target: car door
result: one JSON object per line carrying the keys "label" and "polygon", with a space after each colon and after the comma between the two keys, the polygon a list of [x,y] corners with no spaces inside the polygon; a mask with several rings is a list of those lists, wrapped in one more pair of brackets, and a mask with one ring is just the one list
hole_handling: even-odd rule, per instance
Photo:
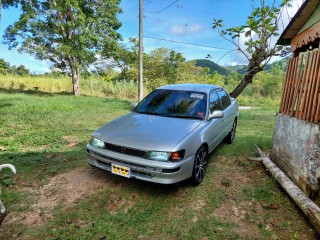
{"label": "car door", "polygon": [[[224,118],[216,118],[210,120],[207,132],[207,137],[209,146],[209,150],[210,152],[223,140],[224,136],[224,127],[225,125]],[[216,90],[212,90],[210,94],[209,99],[209,114],[212,114],[214,111],[219,110],[223,110],[222,107],[220,99]]]}
{"label": "car door", "polygon": [[232,127],[233,122],[235,117],[234,115],[234,111],[231,106],[231,101],[230,97],[227,92],[223,89],[216,90],[221,102],[222,109],[224,112],[224,128],[223,135],[224,137],[227,136],[230,131]]}

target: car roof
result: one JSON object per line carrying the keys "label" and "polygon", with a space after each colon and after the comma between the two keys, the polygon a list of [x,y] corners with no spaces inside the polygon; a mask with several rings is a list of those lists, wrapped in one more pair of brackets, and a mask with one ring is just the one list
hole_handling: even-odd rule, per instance
{"label": "car roof", "polygon": [[219,89],[223,87],[221,87],[216,85],[206,84],[190,83],[188,84],[179,84],[167,85],[157,88],[160,89],[177,90],[193,91],[210,93],[210,91],[214,89]]}

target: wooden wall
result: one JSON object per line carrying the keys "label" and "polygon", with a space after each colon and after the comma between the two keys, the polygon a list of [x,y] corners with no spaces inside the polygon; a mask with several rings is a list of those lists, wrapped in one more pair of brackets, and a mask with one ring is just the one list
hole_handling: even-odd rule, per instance
{"label": "wooden wall", "polygon": [[320,48],[314,50],[300,53],[298,57],[290,59],[288,66],[286,75],[283,86],[283,93],[280,106],[280,113],[291,116],[314,123],[320,123],[320,74],[319,70],[320,64]]}

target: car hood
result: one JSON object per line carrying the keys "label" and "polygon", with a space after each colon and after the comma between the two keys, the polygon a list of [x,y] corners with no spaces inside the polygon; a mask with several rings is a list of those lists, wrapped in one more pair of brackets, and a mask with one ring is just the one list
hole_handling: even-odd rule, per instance
{"label": "car hood", "polygon": [[170,151],[185,137],[196,128],[197,128],[203,120],[191,119],[173,118],[150,115],[135,113],[130,113],[103,126],[94,133],[93,136],[112,144],[145,150]]}

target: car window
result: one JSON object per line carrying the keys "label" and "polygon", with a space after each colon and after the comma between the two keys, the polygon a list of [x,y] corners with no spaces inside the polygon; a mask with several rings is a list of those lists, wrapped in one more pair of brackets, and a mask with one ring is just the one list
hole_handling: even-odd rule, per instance
{"label": "car window", "polygon": [[193,91],[172,90],[162,89],[157,89],[140,102],[134,110],[136,112],[140,113],[158,115],[167,117],[186,118],[191,118],[204,119],[206,115],[207,96],[205,93]]}
{"label": "car window", "polygon": [[221,104],[220,100],[216,91],[215,90],[210,93],[210,103],[209,107],[210,109],[210,113],[211,113],[216,110],[222,110]]}
{"label": "car window", "polygon": [[221,100],[222,108],[224,109],[228,107],[231,103],[231,101],[229,96],[222,88],[219,92],[218,90],[218,94]]}

